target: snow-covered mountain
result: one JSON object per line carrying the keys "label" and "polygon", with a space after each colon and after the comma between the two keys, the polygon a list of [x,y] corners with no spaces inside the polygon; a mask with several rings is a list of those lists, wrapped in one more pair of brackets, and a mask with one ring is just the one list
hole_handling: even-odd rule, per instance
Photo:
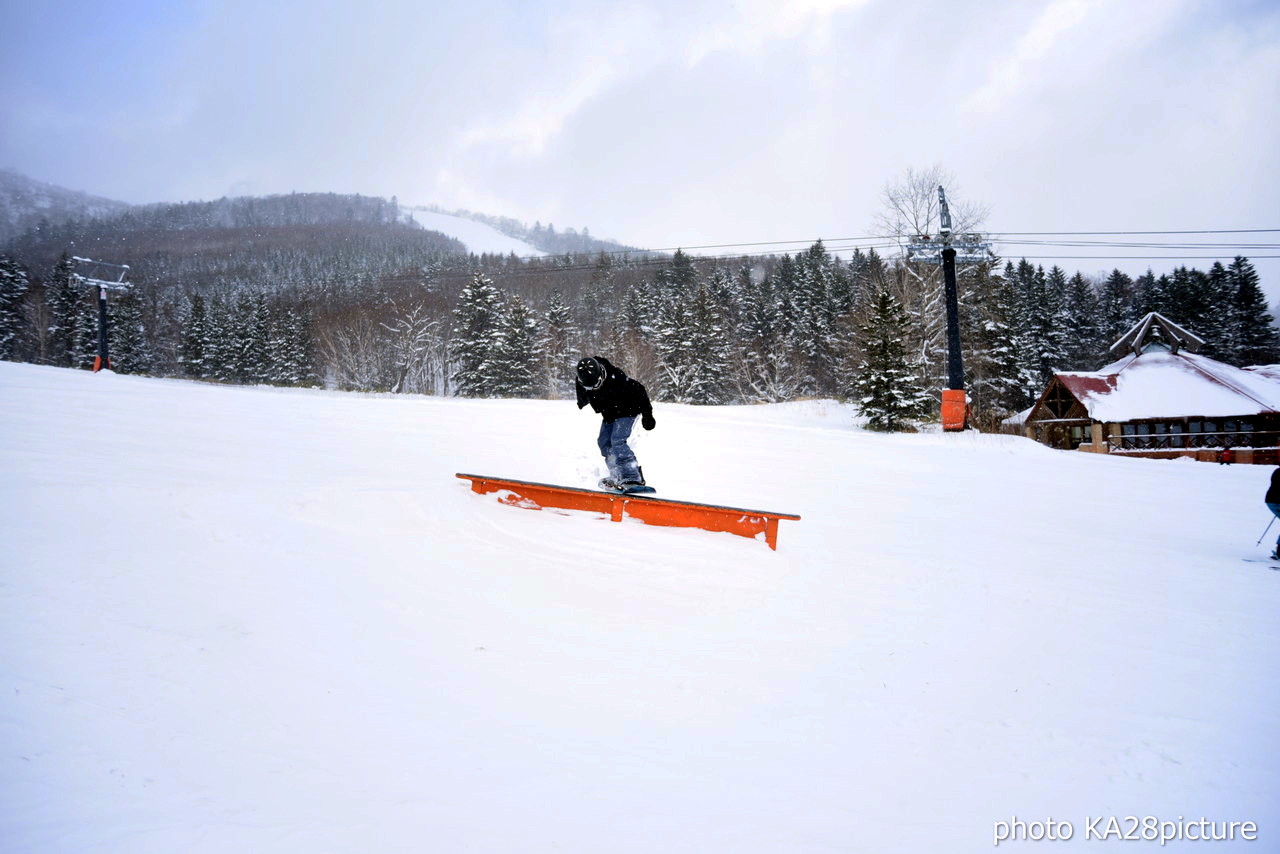
{"label": "snow-covered mountain", "polygon": [[75,219],[115,215],[130,208],[130,204],[100,197],[35,180],[9,169],[0,169],[0,247],[38,223],[43,219],[57,225]]}
{"label": "snow-covered mountain", "polygon": [[[973,434],[878,435],[856,429],[849,408],[826,401],[755,407],[656,406],[657,430],[639,434],[639,457],[660,495],[801,514],[783,527],[778,551],[736,536],[504,506],[453,477],[458,470],[589,487],[597,476],[596,417],[565,401],[465,400],[219,386],[0,363],[0,834],[5,852],[425,852],[990,852],[997,821],[1070,821],[1075,835],[1051,850],[1094,851],[1085,822],[1098,817],[1255,822],[1263,834],[1280,827],[1275,709],[1280,706],[1280,571],[1240,558],[1260,555],[1268,468],[1127,460],[1051,450],[1022,438]],[[1159,851],[1201,851],[1203,843],[1176,840]]]}
{"label": "snow-covered mountain", "polygon": [[[213,202],[178,203],[136,206],[33,180],[14,171],[0,169],[0,247],[8,244],[43,220],[55,226],[86,218],[109,218],[130,210],[138,214],[139,222],[131,225],[165,229],[168,224],[158,220],[169,210],[180,216],[182,228],[191,228],[189,212],[235,208],[240,213],[249,210],[260,213],[294,200],[330,197],[337,200],[353,199],[362,204],[375,203],[392,204],[384,200],[364,197],[311,193],[253,198],[220,199]],[[613,241],[594,238],[585,230],[580,234],[571,229],[562,233],[539,226],[531,230],[509,218],[464,212],[448,213],[429,206],[399,206],[400,219],[460,241],[471,253],[536,257],[567,252],[583,253],[624,251],[632,248]],[[492,223],[511,225],[505,233]],[[28,236],[27,244],[38,244],[40,238]],[[517,235],[526,231],[532,235],[532,240]],[[205,227],[219,224],[212,220],[200,224]],[[248,218],[257,225],[262,216]]]}

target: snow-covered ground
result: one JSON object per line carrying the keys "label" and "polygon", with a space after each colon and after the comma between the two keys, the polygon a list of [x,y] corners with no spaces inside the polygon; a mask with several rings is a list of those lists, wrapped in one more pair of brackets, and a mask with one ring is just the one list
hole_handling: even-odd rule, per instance
{"label": "snow-covered ground", "polygon": [[1280,571],[1240,558],[1259,555],[1268,468],[1112,459],[1049,450],[1019,438],[979,435],[881,436],[853,429],[848,410],[829,401],[721,409],[657,405],[657,430],[639,435],[638,456],[661,495],[800,513],[803,521],[782,523],[779,548],[729,535],[511,508],[468,491],[457,470],[590,486],[597,418],[568,402],[459,400],[226,387],[0,363],[0,850],[8,852],[974,852],[991,850],[997,820],[1072,821],[1072,842],[1001,844],[1001,850],[1111,849],[1084,836],[1094,816],[1257,822],[1257,843],[1174,843],[1161,850],[1280,850]]}
{"label": "snow-covered ground", "polygon": [[427,229],[443,233],[460,241],[474,254],[498,254],[505,255],[513,253],[520,257],[541,256],[547,254],[524,241],[509,236],[482,222],[421,207],[402,207],[406,214],[411,213],[415,222]]}

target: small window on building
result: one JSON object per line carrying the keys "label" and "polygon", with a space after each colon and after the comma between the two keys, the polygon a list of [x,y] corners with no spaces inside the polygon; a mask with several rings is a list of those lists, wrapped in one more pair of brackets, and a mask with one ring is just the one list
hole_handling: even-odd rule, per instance
{"label": "small window on building", "polygon": [[1188,421],[1187,428],[1188,432],[1194,433],[1198,433],[1202,432],[1202,423],[1199,421]]}

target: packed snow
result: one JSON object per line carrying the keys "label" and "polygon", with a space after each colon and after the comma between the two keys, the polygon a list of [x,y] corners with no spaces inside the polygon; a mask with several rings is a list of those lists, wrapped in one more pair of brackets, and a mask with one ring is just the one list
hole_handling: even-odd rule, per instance
{"label": "packed snow", "polygon": [[1256,822],[1257,843],[1171,843],[1161,850],[1276,850],[1279,838],[1280,572],[1261,559],[1268,468],[1130,460],[1050,450],[1019,437],[967,434],[876,435],[856,428],[849,408],[826,400],[753,407],[656,406],[657,430],[637,436],[637,455],[659,495],[802,514],[781,527],[778,552],[739,536],[508,507],[469,491],[458,470],[590,487],[601,468],[593,442],[599,418],[564,401],[468,400],[232,387],[0,363],[0,848],[6,852],[931,852],[991,851],[997,821],[1071,821],[1071,842],[1003,843],[1000,850],[1103,850],[1084,836],[1090,817]]}
{"label": "packed snow", "polygon": [[424,207],[401,208],[425,229],[442,233],[463,243],[470,253],[507,255],[513,253],[520,257],[538,257],[547,254],[528,243],[505,234],[485,223],[463,217],[432,210]]}

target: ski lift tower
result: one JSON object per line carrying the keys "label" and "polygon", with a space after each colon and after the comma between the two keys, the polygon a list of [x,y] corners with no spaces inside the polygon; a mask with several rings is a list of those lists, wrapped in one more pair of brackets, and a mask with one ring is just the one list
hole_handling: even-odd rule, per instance
{"label": "ski lift tower", "polygon": [[932,238],[927,235],[917,235],[907,247],[907,260],[922,263],[941,264],[944,272],[944,286],[947,315],[948,367],[948,388],[942,391],[942,424],[944,431],[961,431],[967,428],[968,412],[964,382],[958,311],[958,296],[956,276],[956,262],[979,263],[990,258],[990,244],[978,233],[954,235],[944,189],[939,185],[940,219],[939,235]]}
{"label": "ski lift tower", "polygon": [[98,353],[94,361],[93,372],[97,372],[104,368],[111,369],[108,347],[107,291],[128,291],[132,285],[125,281],[129,270],[129,265],[119,265],[96,261],[87,258],[75,257],[70,259],[78,265],[89,265],[90,270],[101,275],[110,276],[114,278],[101,278],[73,272],[69,275],[73,281],[96,288],[98,292]]}

